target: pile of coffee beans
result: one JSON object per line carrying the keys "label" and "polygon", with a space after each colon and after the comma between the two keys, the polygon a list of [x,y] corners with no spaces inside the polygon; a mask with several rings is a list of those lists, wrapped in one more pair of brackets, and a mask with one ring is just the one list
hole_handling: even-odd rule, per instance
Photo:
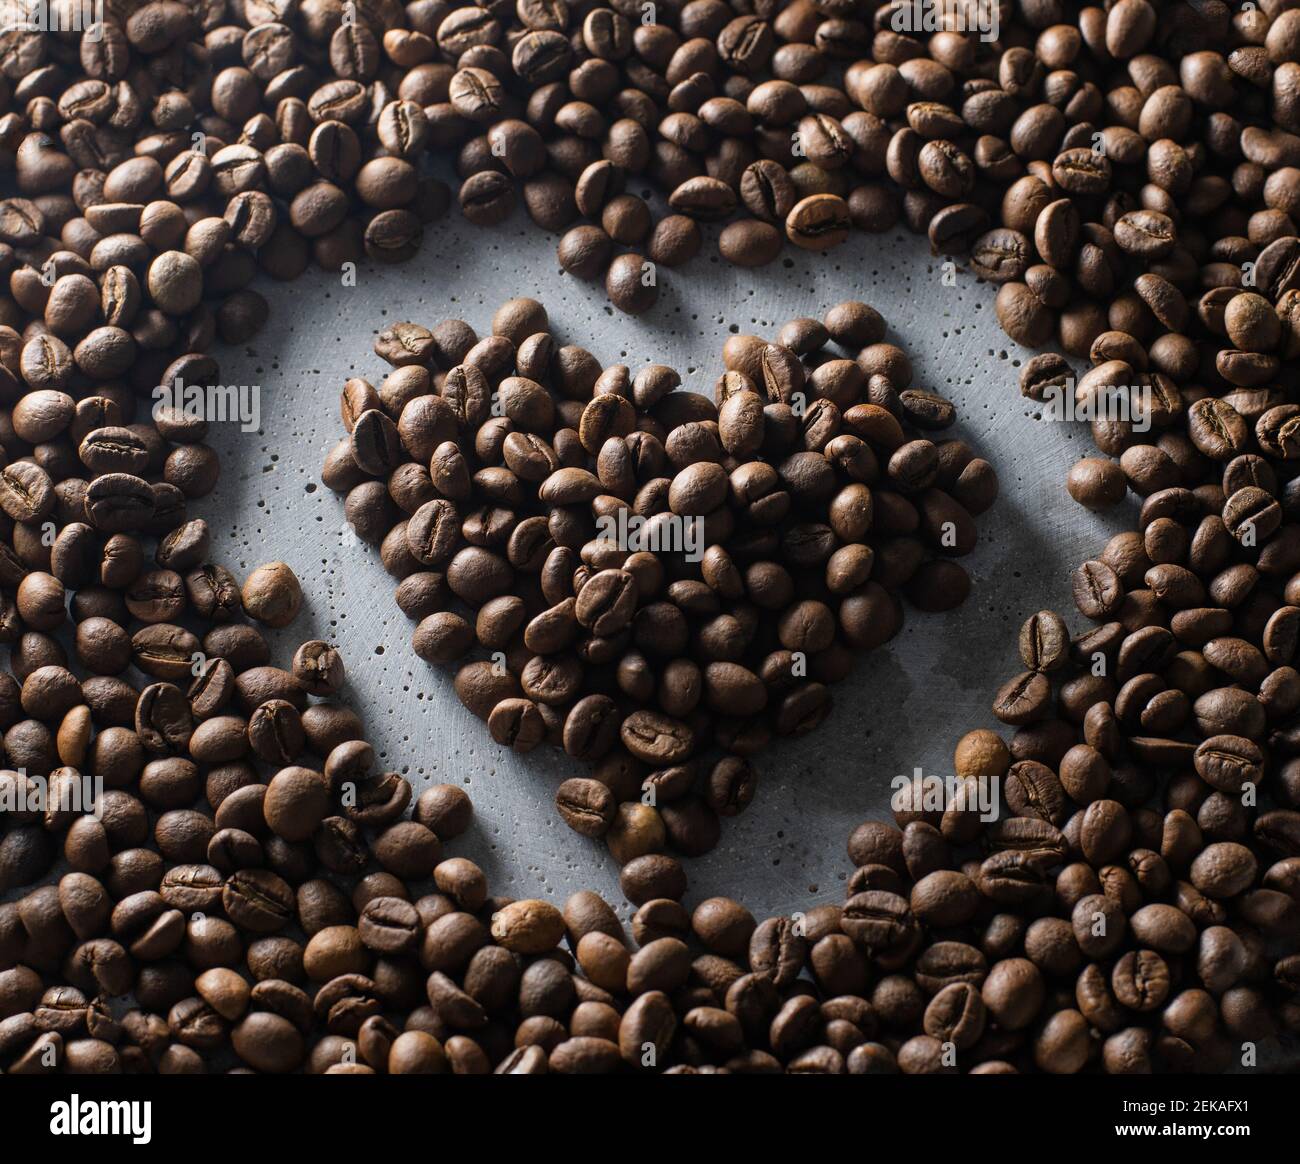
{"label": "pile of coffee beans", "polygon": [[751,758],[777,735],[801,735],[820,725],[832,706],[829,685],[848,675],[854,654],[883,645],[901,629],[904,595],[922,611],[948,610],[966,599],[970,580],[956,559],[976,547],[975,519],[997,496],[995,471],[961,440],[938,438],[956,419],[951,402],[913,386],[910,364],[872,307],[852,301],[787,325],[774,343],[741,334],[728,340],[714,398],[679,389],[679,374],[663,365],[602,367],[586,349],[557,343],[541,303],[517,298],[500,307],[483,339],[465,321],[396,324],[379,333],[374,349],[393,369],[378,385],[352,378],[342,391],[341,412],[348,433],[326,456],[322,480],[344,496],[345,518],[399,582],[396,602],[414,622],[413,649],[429,663],[458,665],[454,689],[499,743],[526,753],[545,741],[596,767],[594,777],[566,780],[556,800],[563,819],[583,835],[603,838],[620,863],[665,849],[696,856],[717,843],[720,817],[740,813],[755,794]]}
{"label": "pile of coffee beans", "polygon": [[[238,587],[223,568],[209,564],[210,530],[186,510],[215,487],[220,463],[205,441],[212,410],[201,394],[221,379],[211,345],[249,339],[267,318],[264,297],[249,288],[265,200],[203,157],[189,185],[169,165],[193,141],[189,131],[208,66],[185,49],[195,14],[181,4],[160,4],[79,34],[6,27],[0,38],[0,171],[8,197],[0,201],[0,543],[0,643],[11,649],[4,730],[23,720],[15,687],[46,667],[65,668],[68,650],[50,636],[72,618],[78,661],[92,671],[91,688],[121,711],[116,677],[132,662],[150,675],[190,666],[180,656],[193,645],[182,615],[221,620],[238,610]],[[44,775],[54,736],[34,719],[6,745],[10,764]],[[53,684],[50,707],[97,706],[93,697],[63,705],[75,687],[61,674]],[[22,860],[38,862],[46,847],[37,842]]]}
{"label": "pile of coffee beans", "polygon": [[[0,732],[0,1070],[22,1071],[1129,1072],[1257,1068],[1300,1030],[1300,461],[1294,367],[1300,351],[1300,13],[1284,4],[969,2],[937,29],[915,28],[896,4],[668,2],[647,22],[639,3],[111,0],[92,29],[0,31],[0,474]],[[659,273],[696,255],[712,222],[723,258],[747,268],[903,223],[996,287],[998,322],[1017,343],[1061,348],[1026,362],[1021,392],[1085,409],[1099,453],[1069,471],[1069,494],[1093,510],[1140,498],[1138,520],[1074,573],[1082,632],[1045,610],[1021,630],[1022,665],[993,702],[1011,741],[979,729],[958,742],[951,788],[920,778],[894,804],[896,826],[869,821],[852,834],[847,901],[761,922],[723,897],[685,908],[685,866],[754,795],[753,757],[772,737],[816,728],[853,656],[896,635],[904,607],[949,610],[970,588],[961,566],[997,478],[949,428],[952,405],[911,385],[911,365],[863,303],[727,342],[713,399],[685,390],[669,367],[603,367],[583,348],[558,345],[534,300],[507,303],[482,339],[463,321],[389,327],[375,345],[392,372],[344,389],[346,430],[322,472],[361,539],[378,546],[424,659],[458,666],[456,692],[499,742],[525,752],[545,740],[596,766],[558,789],[559,814],[620,861],[635,953],[613,908],[588,892],[554,905],[490,897],[482,870],[441,850],[472,818],[464,792],[377,772],[333,647],[313,640],[279,669],[259,628],[292,624],[302,590],[283,562],[238,579],[210,558],[212,530],[186,512],[218,479],[203,408],[141,407],[154,388],[217,384],[213,344],[252,339],[268,315],[253,278],[409,259],[452,197],[429,164],[454,153],[464,215],[491,226],[522,201],[572,275],[600,279],[620,311],[653,308]]]}
{"label": "pile of coffee beans", "polygon": [[[10,270],[39,269],[57,251],[66,270],[102,280],[113,270],[125,284],[103,294],[121,317],[107,322],[157,340],[159,331],[214,328],[236,343],[254,333],[265,320],[265,301],[247,286],[259,268],[278,280],[298,277],[313,260],[331,271],[365,258],[384,263],[411,258],[426,224],[444,213],[451,197],[444,182],[416,171],[432,138],[421,108],[396,92],[402,78],[419,46],[403,48],[383,34],[419,39],[397,4],[272,5],[127,1],[105,4],[105,20],[78,31],[6,30],[0,62],[0,163],[12,172],[19,197],[7,200],[0,222]],[[70,303],[81,325],[96,307],[77,298]]]}
{"label": "pile of coffee beans", "polygon": [[[382,1006],[413,1006],[403,930],[419,931],[403,880],[437,879],[465,901],[476,880],[467,862],[441,861],[442,842],[465,830],[473,812],[463,791],[442,785],[424,790],[407,820],[413,789],[397,772],[380,772],[356,714],[336,698],[345,680],[339,653],[321,640],[302,643],[287,670],[270,665],[268,643],[252,625],[229,622],[213,628],[203,645],[214,653],[186,691],[175,683],[191,664],[159,669],[144,647],[134,654],[124,631],[118,650],[149,675],[168,675],[138,691],[118,675],[125,663],[77,682],[68,670],[48,663],[4,695],[5,749],[24,769],[0,773],[5,833],[0,849],[0,888],[30,885],[45,875],[50,851],[59,849],[66,873],[0,906],[0,1065],[6,1073],[201,1073],[222,1061],[264,1071],[289,1071],[305,1062],[311,1034],[351,1034]],[[297,580],[281,562],[250,574],[244,588],[246,609],[268,606],[281,626],[296,613]],[[83,795],[83,776],[96,786]]]}
{"label": "pile of coffee beans", "polygon": [[[1279,340],[1240,321],[1231,335],[1218,321],[1230,291],[1252,288],[1275,303],[1286,290],[1299,208],[1300,123],[1287,89],[1300,56],[1300,21],[1279,2],[1242,8],[1126,0],[1109,8],[1044,2],[948,4],[942,28],[914,27],[909,5],[797,1],[777,7],[696,0],[658,4],[650,21],[639,4],[483,3],[314,0],[303,4],[117,2],[86,32],[9,29],[0,62],[0,166],[11,169],[18,197],[5,201],[0,233],[20,310],[41,315],[49,288],[38,276],[55,253],[54,274],[111,280],[112,326],[153,352],[168,331],[251,335],[265,318],[265,302],[247,287],[257,268],[287,280],[311,264],[407,260],[451,198],[445,183],[425,172],[430,158],[455,156],[460,205],[471,222],[500,223],[520,198],[537,225],[563,234],[558,253],[565,270],[605,281],[617,307],[645,311],[658,291],[652,267],[682,264],[702,247],[699,223],[727,222],[717,244],[725,258],[752,267],[773,260],[785,241],[820,252],[841,243],[853,227],[882,232],[900,222],[929,236],[936,253],[969,255],[971,272],[998,285],[997,315],[1010,336],[1033,347],[1055,338],[1068,354],[1087,356],[1102,333],[1119,329],[1143,343],[1197,321],[1229,342],[1210,379],[1245,389],[1271,382]],[[83,331],[96,306],[81,282],[54,297],[58,314]],[[671,213],[656,222],[647,198],[628,189],[639,177],[662,192]]]}
{"label": "pile of coffee beans", "polygon": [[[455,155],[461,209],[473,223],[501,223],[520,198],[539,227],[561,233],[560,264],[581,277],[604,277],[612,302],[629,311],[646,310],[655,295],[654,266],[676,267],[701,249],[700,223],[729,221],[718,241],[723,256],[749,267],[772,261],[785,241],[819,252],[841,243],[853,228],[886,231],[901,219],[944,253],[971,254],[974,272],[1000,285],[998,314],[1011,336],[1037,346],[1057,331],[1066,349],[1084,355],[1108,314],[1098,303],[1117,296],[1136,325],[1167,321],[1175,299],[1208,278],[1214,286],[1290,230],[1297,143],[1285,88],[1300,39],[1287,11],[1126,2],[1115,11],[1047,3],[949,5],[952,27],[911,29],[897,5],[794,2],[777,8],[708,0],[658,4],[650,21],[639,4],[594,5],[314,0],[295,4],[119,2],[86,33],[9,30],[0,62],[0,162],[13,168],[17,191],[3,233],[19,270],[64,249],[101,274],[111,265],[184,284],[157,301],[164,316],[188,316],[207,298],[236,297],[224,312],[233,335],[256,330],[265,307],[246,287],[256,268],[290,279],[314,261],[336,271],[346,262],[407,260],[451,197],[445,184],[424,172],[429,158]],[[656,223],[647,199],[627,188],[641,178],[661,191],[671,212]],[[1184,216],[1212,223],[1214,236],[1182,230]],[[990,38],[980,36],[981,16],[997,18]],[[1133,284],[1130,262],[1151,276]]]}
{"label": "pile of coffee beans", "polygon": [[[297,579],[283,562],[257,568],[241,586],[227,568],[207,560],[207,525],[198,519],[161,542],[157,557],[186,571],[184,576],[169,567],[144,568],[141,544],[120,534],[103,563],[132,574],[117,587],[87,586],[71,602],[75,626],[65,626],[64,587],[55,575],[32,570],[18,589],[17,609],[30,628],[10,646],[9,670],[0,673],[0,725],[7,768],[0,783],[0,892],[38,880],[60,857],[76,868],[99,872],[119,844],[147,822],[135,796],[124,794],[121,837],[112,837],[99,822],[73,817],[90,810],[86,781],[102,787],[109,803],[124,789],[146,785],[145,802],[155,809],[183,809],[198,795],[199,764],[242,760],[251,746],[260,754],[276,740],[301,738],[298,711],[306,705],[301,682],[269,665],[269,647],[255,625],[238,620],[242,612],[270,626],[282,626],[297,613],[302,597]],[[326,671],[332,656],[314,647],[298,662],[306,678],[317,655]],[[61,787],[80,805],[73,813],[58,808]],[[242,705],[243,717],[231,710],[232,703]]]}
{"label": "pile of coffee beans", "polygon": [[[824,252],[857,228],[882,232],[900,222],[929,236],[936,253],[969,255],[971,272],[999,286],[996,311],[1010,336],[1033,347],[1055,338],[1070,355],[1087,356],[1101,333],[1119,329],[1143,342],[1223,310],[1228,292],[1253,287],[1274,303],[1287,289],[1299,202],[1300,120],[1289,93],[1300,52],[1300,20],[1280,1],[1246,7],[1127,0],[1104,8],[1037,0],[947,4],[937,31],[922,5],[801,0],[779,6],[695,0],[657,4],[651,20],[634,0],[613,4],[312,0],[298,4],[119,0],[87,31],[7,30],[0,59],[0,165],[12,170],[17,193],[0,217],[10,270],[31,283],[57,251],[56,274],[133,274],[148,339],[188,323],[246,336],[260,326],[266,306],[247,286],[256,269],[291,279],[309,266],[408,259],[451,198],[446,185],[426,172],[430,158],[455,157],[461,208],[473,223],[501,223],[520,199],[539,227],[561,233],[560,264],[581,277],[604,277],[614,304],[645,311],[657,287],[652,267],[682,264],[702,247],[699,223],[727,222],[718,243],[724,257],[749,267],[772,261],[784,242]],[[1244,389],[1270,382],[1278,341],[1255,329],[1246,346],[1211,320],[1208,330],[1229,340],[1213,378]],[[645,197],[628,189],[640,179],[661,191],[671,213],[657,221]],[[81,283],[58,298],[78,320],[95,310]],[[42,288],[24,286],[13,299],[45,302]],[[131,315],[132,295],[112,293],[116,311]]]}
{"label": "pile of coffee beans", "polygon": [[[1042,932],[1044,957],[1060,976],[1079,972],[1069,1024],[1082,1063],[1092,1039],[1105,1038],[1102,1054],[1107,1071],[1149,1067],[1155,1053],[1171,1070],[1220,1070],[1257,1064],[1254,1047],[1300,1033],[1300,748],[1300,675],[1294,667],[1300,608],[1292,604],[1296,563],[1282,564],[1279,543],[1246,561],[1217,512],[1207,512],[1190,492],[1168,490],[1143,508],[1143,530],[1117,534],[1073,575],[1075,605],[1095,626],[1072,637],[1062,617],[1046,610],[1026,620],[1019,639],[1024,671],[1005,682],[992,706],[995,716],[1016,728],[1009,746],[991,732],[973,732],[957,747],[956,774],[964,782],[942,816],[907,813],[931,841],[969,841],[982,833],[993,855],[966,871],[973,885],[995,905],[1029,912]],[[987,829],[962,810],[990,782],[999,783],[1009,818]],[[1161,1020],[1158,1030],[1133,1029],[1132,1011]]]}
{"label": "pile of coffee beans", "polygon": [[[235,1072],[527,1074],[650,1073],[816,1074],[1214,1071],[1271,1064],[1282,1032],[1298,1032],[1295,856],[1264,869],[1255,856],[1286,833],[1276,822],[1242,840],[1205,844],[1186,808],[1161,814],[1105,797],[1130,794],[1105,772],[1110,745],[1077,745],[1060,764],[1061,781],[986,730],[962,738],[953,760],[962,785],[946,806],[922,780],[894,803],[898,826],[869,820],[851,834],[848,900],[758,922],[739,902],[717,896],[684,906],[685,877],[655,856],[641,856],[622,871],[633,942],[613,907],[591,891],[575,892],[560,909],[546,900],[494,898],[479,866],[441,851],[472,822],[470,799],[456,786],[430,786],[403,820],[413,790],[398,774],[376,774],[356,716],[335,700],[343,664],[327,644],[305,643],[286,672],[265,665],[242,672],[242,706],[252,714],[201,719],[183,744],[184,697],[167,710],[174,749],[107,794],[103,813],[72,822],[87,837],[69,852],[69,873],[0,907],[0,1066],[6,1073]],[[1221,738],[1196,764],[1218,786],[1249,757]],[[1043,611],[1023,631],[1040,667],[1058,656],[1055,615]],[[981,814],[984,793],[1001,782],[1013,817],[990,823]]]}
{"label": "pile of coffee beans", "polygon": [[[1072,641],[1061,617],[1040,611],[1021,630],[1024,671],[1000,692],[994,713],[1017,728],[1009,745],[990,731],[968,733],[954,752],[955,788],[921,778],[894,800],[896,825],[867,821],[850,836],[847,900],[760,922],[734,900],[710,897],[688,910],[683,865],[655,849],[618,851],[635,950],[611,905],[584,891],[558,909],[544,900],[492,898],[480,868],[441,849],[471,823],[469,798],[446,784],[415,793],[400,774],[378,771],[358,717],[339,700],[344,665],[327,643],[305,642],[282,671],[257,627],[236,620],[240,609],[271,627],[291,623],[302,599],[292,570],[274,562],[222,587],[225,598],[202,640],[174,624],[149,621],[135,637],[102,615],[78,624],[76,679],[48,632],[31,642],[20,684],[7,680],[4,746],[16,770],[3,773],[0,871],[6,891],[46,882],[0,905],[0,1067],[7,1072],[516,1072],[943,1073],[1211,1071],[1268,1066],[1300,1028],[1300,816],[1290,723],[1300,687],[1287,658],[1298,616],[1290,605],[1269,615],[1258,648],[1233,631],[1233,609],[1181,604],[1169,630],[1150,622],[1126,631],[1123,612],[1156,608],[1132,583],[1146,549],[1123,533],[1075,578],[1080,609],[1102,625]],[[1192,598],[1196,572],[1163,561],[1136,574],[1170,602],[1170,581]],[[104,784],[91,812],[75,798],[84,774]],[[575,818],[590,813],[579,778],[566,798]],[[1210,581],[1221,601],[1239,570]],[[133,666],[153,681],[138,689],[122,676]],[[56,853],[68,871],[48,880]]]}

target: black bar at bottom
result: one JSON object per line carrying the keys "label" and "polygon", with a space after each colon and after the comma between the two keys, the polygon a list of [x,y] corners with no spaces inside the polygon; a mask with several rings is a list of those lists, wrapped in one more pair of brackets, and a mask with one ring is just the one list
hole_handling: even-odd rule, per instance
{"label": "black bar at bottom", "polygon": [[618,1077],[502,1082],[415,1076],[362,1078],[212,1076],[201,1079],[157,1076],[6,1078],[0,1081],[0,1132],[9,1160],[24,1150],[109,1146],[173,1151],[253,1148],[348,1150],[405,1155],[424,1138],[461,1129],[470,1136],[487,1132],[493,1148],[543,1146],[572,1131],[578,1113],[584,1139],[609,1132],[608,1145],[638,1143],[656,1154],[693,1127],[709,1127],[733,1151],[747,1140],[769,1151],[773,1134],[805,1140],[820,1125],[868,1144],[885,1133],[896,1151],[909,1141],[924,1151],[967,1151],[989,1134],[1004,1135],[1012,1122],[1019,1140],[1041,1131],[1043,1140],[1070,1150],[1116,1146],[1124,1140],[1153,1144],[1239,1141],[1278,1144],[1295,1123],[1294,1077],[1258,1073],[1226,1076],[1104,1077],[846,1077],[806,1079],[720,1078],[705,1080]]}

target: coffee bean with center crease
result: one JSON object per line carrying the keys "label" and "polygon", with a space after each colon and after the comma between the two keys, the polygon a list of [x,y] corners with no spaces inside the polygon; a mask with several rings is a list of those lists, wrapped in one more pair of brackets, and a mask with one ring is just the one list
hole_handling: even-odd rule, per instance
{"label": "coffee bean with center crease", "polygon": [[827,250],[839,245],[847,238],[851,224],[848,207],[842,198],[832,194],[813,194],[800,200],[790,210],[785,220],[786,237],[796,245],[806,250]]}
{"label": "coffee bean with center crease", "polygon": [[696,742],[694,733],[685,723],[654,712],[638,711],[625,718],[619,732],[625,747],[636,757],[657,766],[678,763],[688,758],[694,750]]}
{"label": "coffee bean with center crease", "polygon": [[673,210],[703,221],[716,221],[728,216],[735,209],[736,199],[734,191],[718,179],[702,176],[689,179],[677,187],[669,197],[669,203]]}
{"label": "coffee bean with center crease", "polygon": [[596,780],[581,778],[571,778],[562,783],[556,793],[556,805],[561,817],[568,826],[584,836],[595,837],[602,836],[612,823],[617,803],[608,787]]}
{"label": "coffee bean with center crease", "polygon": [[112,534],[140,529],[153,513],[155,505],[154,495],[145,481],[134,475],[123,473],[107,473],[95,478],[88,487],[85,496],[85,512],[90,524],[103,533]]}
{"label": "coffee bean with center crease", "polygon": [[460,206],[466,218],[472,223],[479,226],[494,226],[503,222],[511,215],[516,203],[515,189],[508,176],[496,171],[484,171],[470,177],[462,184],[459,195]]}
{"label": "coffee bean with center crease", "polygon": [[357,418],[350,436],[352,456],[357,465],[364,471],[376,476],[385,475],[393,470],[402,459],[401,441],[393,421],[380,409],[369,409]]}
{"label": "coffee bean with center crease", "polygon": [[578,621],[593,634],[604,637],[616,634],[629,624],[636,607],[638,592],[635,577],[623,570],[604,570],[594,575],[586,582],[578,596],[575,611]]}
{"label": "coffee bean with center crease", "polygon": [[135,711],[135,730],[146,749],[156,754],[173,755],[183,754],[192,733],[194,725],[189,702],[177,686],[166,682],[151,684],[141,692]]}
{"label": "coffee bean with center crease", "polygon": [[563,745],[566,753],[574,758],[596,760],[604,756],[618,739],[620,728],[617,706],[608,696],[596,694],[586,696],[576,702],[565,717],[563,729]]}
{"label": "coffee bean with center crease", "polygon": [[413,557],[423,565],[434,566],[445,563],[453,554],[458,533],[459,518],[455,508],[449,501],[439,499],[425,503],[413,516],[406,526],[406,543]]}
{"label": "coffee bean with center crease", "polygon": [[223,889],[222,900],[225,911],[235,924],[256,933],[270,933],[281,929],[291,916],[293,905],[292,891],[287,883],[270,871],[249,869],[234,873],[227,881]]}
{"label": "coffee bean with center crease", "polygon": [[796,200],[795,189],[785,168],[774,160],[761,160],[748,166],[742,174],[740,185],[740,196],[746,208],[755,217],[771,224],[783,224]]}

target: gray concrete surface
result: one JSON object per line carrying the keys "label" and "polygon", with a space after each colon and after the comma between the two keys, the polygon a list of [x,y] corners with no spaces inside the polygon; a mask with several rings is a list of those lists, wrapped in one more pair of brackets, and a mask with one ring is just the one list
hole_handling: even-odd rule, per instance
{"label": "gray concrete surface", "polygon": [[215,525],[214,557],[242,573],[264,560],[283,558],[296,569],[308,597],[304,616],[280,641],[319,635],[340,645],[350,670],[350,695],[386,765],[405,772],[419,789],[429,782],[461,783],[474,797],[478,823],[455,850],[481,861],[496,892],[562,899],[578,887],[596,888],[625,911],[615,865],[602,846],[569,832],[552,810],[554,788],[576,766],[548,748],[522,758],[496,745],[454,696],[449,676],[418,659],[377,552],[348,538],[340,500],[318,482],[322,456],[341,433],[337,401],[347,376],[381,376],[384,367],[371,348],[375,333],[394,321],[462,317],[483,332],[501,300],[525,293],[546,302],[556,335],[589,348],[603,363],[666,362],[680,370],[685,387],[708,392],[721,366],[721,345],[735,331],[773,335],[782,322],[854,297],[875,305],[914,362],[917,384],[944,393],[960,408],[959,433],[998,468],[1001,499],[980,521],[981,545],[970,559],[974,593],[964,608],[944,616],[909,614],[904,631],[886,648],[861,660],[853,677],[835,689],[835,712],[822,728],[804,741],[781,743],[757,759],[761,787],[750,810],[727,824],[718,850],[688,866],[694,897],[723,892],[742,900],[760,917],[841,898],[849,867],[844,840],[861,819],[887,816],[891,778],[917,768],[946,775],[956,738],[974,726],[997,726],[987,709],[998,683],[1018,669],[1014,634],[1023,616],[1052,605],[1076,625],[1065,579],[1077,561],[1094,553],[1123,518],[1097,519],[1072,503],[1061,484],[1067,467],[1092,447],[1085,427],[1043,420],[1015,386],[1024,356],[996,327],[992,290],[961,271],[950,287],[924,241],[908,235],[855,239],[829,257],[792,252],[762,272],[742,272],[714,258],[714,243],[687,269],[661,272],[661,298],[654,312],[636,321],[613,312],[600,289],[563,275],[554,258],[554,241],[518,217],[496,231],[473,229],[455,214],[430,231],[418,259],[397,269],[362,268],[355,288],[317,271],[289,286],[262,286],[272,304],[272,321],[248,348],[222,354],[224,381],[261,385],[262,430],[252,435],[224,425],[214,438],[223,456],[223,482],[200,509]]}

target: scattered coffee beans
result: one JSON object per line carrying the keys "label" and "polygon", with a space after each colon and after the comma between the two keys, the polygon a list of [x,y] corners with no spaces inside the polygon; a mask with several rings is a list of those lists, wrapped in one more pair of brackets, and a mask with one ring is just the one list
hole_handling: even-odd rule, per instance
{"label": "scattered coffee beans", "polygon": [[[638,8],[540,4],[286,5],[153,2],[111,8],[91,32],[7,29],[0,44],[0,377],[2,400],[0,703],[0,1066],[7,1072],[209,1071],[387,1073],[1207,1071],[1257,1062],[1300,1031],[1300,779],[1295,434],[1300,17],[1288,9],[1121,1],[1104,8],[1002,7],[998,35],[900,28],[895,5],[664,3],[647,24]],[[525,751],[546,740],[596,766],[559,787],[559,814],[619,859],[635,948],[609,904],[582,892],[563,905],[492,898],[479,868],[441,850],[472,818],[464,793],[379,772],[356,715],[337,701],[344,665],[328,643],[306,642],[283,671],[255,625],[290,625],[303,597],[287,565],[259,567],[243,584],[210,558],[211,530],[185,512],[218,478],[205,416],[162,401],[145,423],[139,400],[159,386],[215,384],[214,342],[245,343],[268,315],[252,278],[410,259],[452,196],[425,159],[454,154],[464,215],[491,226],[522,205],[559,242],[559,264],[632,314],[654,307],[661,273],[694,258],[711,223],[723,258],[747,268],[903,223],[995,286],[998,322],[1020,344],[1062,348],[1026,362],[1021,391],[1083,409],[1099,452],[1069,471],[1069,494],[1094,510],[1139,497],[1140,516],[1071,579],[1086,632],[1042,611],[1019,634],[1023,670],[998,691],[992,711],[1014,734],[971,731],[956,746],[954,789],[917,784],[894,804],[897,827],[869,821],[852,833],[847,901],[761,922],[727,898],[684,908],[685,857],[705,851],[755,793],[750,758],[773,734],[817,726],[853,655],[897,633],[903,596],[924,611],[953,607],[969,587],[960,565],[997,478],[960,440],[932,440],[954,421],[948,402],[911,386],[911,367],[870,308],[854,303],[728,344],[714,398],[681,391],[670,368],[602,368],[584,349],[557,345],[536,302],[507,304],[483,340],[463,322],[388,328],[376,347],[394,371],[344,390],[346,436],[323,469],[360,537],[379,546],[423,658],[460,665],[455,690],[499,742]]]}

